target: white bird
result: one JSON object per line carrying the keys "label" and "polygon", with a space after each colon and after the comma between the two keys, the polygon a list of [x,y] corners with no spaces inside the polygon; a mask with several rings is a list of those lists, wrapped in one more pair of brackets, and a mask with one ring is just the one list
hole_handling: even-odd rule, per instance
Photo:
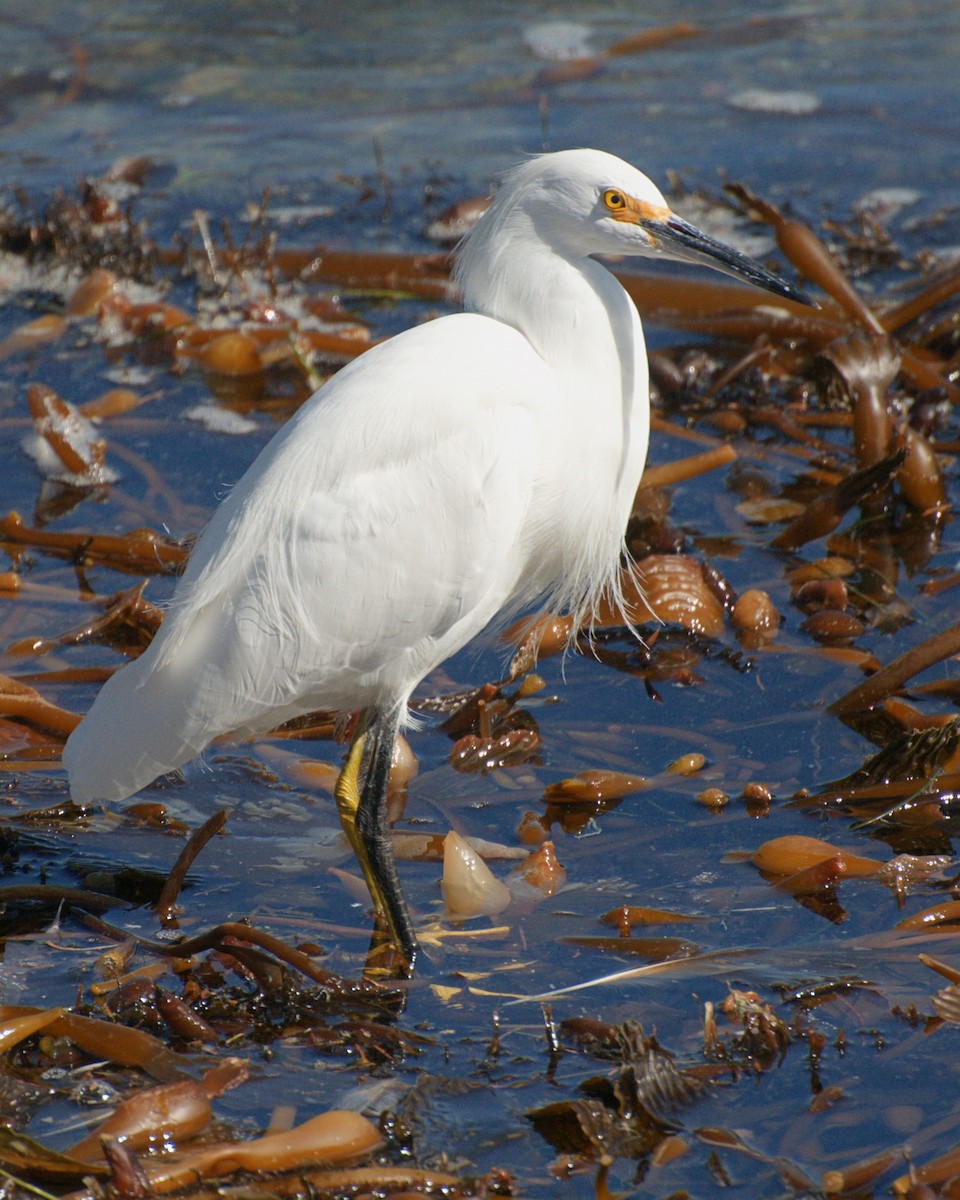
{"label": "white bird", "polygon": [[63,760],[77,801],[119,801],[197,755],[216,737],[248,738],[317,708],[362,713],[336,793],[340,816],[395,945],[412,968],[417,944],[396,872],[386,819],[385,791],[395,735],[407,719],[407,701],[419,681],[499,615],[540,603],[585,614],[605,590],[616,597],[624,531],[645,462],[649,425],[648,366],[640,320],[626,292],[592,254],[662,256],[710,264],[788,299],[808,302],[797,289],[678,218],[648,177],[608,153],[584,149],[545,154],[515,167],[459,251],[456,272],[466,310],[406,331],[362,355],[322,387],[269,443],[222,504],[198,540],[158,633],[146,653],[111,677],[66,745]]}

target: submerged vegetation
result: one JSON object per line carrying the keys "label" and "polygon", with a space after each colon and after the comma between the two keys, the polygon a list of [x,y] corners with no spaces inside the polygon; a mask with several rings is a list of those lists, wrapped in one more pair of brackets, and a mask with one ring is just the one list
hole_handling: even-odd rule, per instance
{"label": "submerged vegetation", "polygon": [[[653,1196],[747,1182],[752,1194],[960,1196],[960,1131],[944,1076],[960,1016],[959,903],[953,841],[960,781],[956,504],[960,385],[960,264],[901,252],[890,223],[869,210],[815,230],[736,184],[721,195],[677,195],[678,207],[767,230],[821,306],[811,311],[722,283],[619,273],[646,320],[683,333],[653,355],[655,452],[626,535],[640,572],[623,580],[639,642],[615,612],[596,611],[579,632],[585,664],[550,659],[572,633],[566,614],[540,614],[512,631],[511,664],[494,680],[439,678],[417,702],[430,774],[409,790],[435,807],[401,819],[416,760],[396,767],[397,856],[424,864],[410,897],[427,914],[443,861],[446,909],[421,928],[428,961],[413,984],[399,984],[371,951],[351,876],[323,871],[338,917],[308,891],[303,913],[255,893],[229,849],[233,815],[194,822],[188,790],[171,780],[113,815],[71,806],[58,766],[60,747],[101,681],[146,646],[161,621],[165,579],[179,572],[220,486],[322,379],[396,327],[453,304],[446,252],[364,253],[288,244],[264,197],[241,235],[198,214],[178,244],[157,245],[135,210],[154,165],[138,158],[38,207],[12,196],[0,216],[0,417],[8,447],[0,517],[0,844],[8,877],[0,892],[5,981],[0,1108],[9,1127],[0,1154],[13,1191],[130,1196],[175,1190],[197,1197],[241,1173],[248,1194],[533,1194],[556,1176],[606,1189],[639,1178]],[[261,821],[298,804],[312,831],[335,824],[328,798],[343,732],[332,714],[318,714],[250,747],[224,748],[213,773]],[[275,1112],[269,1131],[224,1102],[280,1069],[276,1105],[319,1066],[363,1081],[356,1111]],[[476,217],[483,199],[463,198],[452,213],[430,212],[437,237]],[[497,840],[464,839],[481,819]],[[461,1096],[471,1117],[446,1121]]]}

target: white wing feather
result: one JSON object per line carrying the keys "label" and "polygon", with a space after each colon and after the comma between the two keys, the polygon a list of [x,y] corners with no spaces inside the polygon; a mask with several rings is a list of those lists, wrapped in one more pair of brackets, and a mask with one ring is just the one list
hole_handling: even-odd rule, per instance
{"label": "white wing feather", "polygon": [[460,313],[410,331],[371,351],[334,377],[277,435],[219,508],[196,546],[159,633],[145,654],[113,676],[68,742],[63,758],[78,800],[119,800],[194,756],[219,734],[249,735],[316,708],[355,709],[374,703],[404,702],[421,677],[484,627],[500,609],[550,588],[556,568],[546,561],[522,578],[532,532],[524,529],[540,456],[551,451],[533,437],[542,422],[530,407],[555,391],[549,370],[519,333],[484,317]]}

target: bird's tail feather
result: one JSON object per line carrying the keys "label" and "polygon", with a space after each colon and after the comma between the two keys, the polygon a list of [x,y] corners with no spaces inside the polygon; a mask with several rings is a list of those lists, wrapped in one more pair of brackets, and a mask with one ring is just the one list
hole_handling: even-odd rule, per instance
{"label": "bird's tail feather", "polygon": [[191,707],[195,682],[187,676],[178,679],[173,671],[152,671],[148,653],[114,674],[105,684],[88,714],[70,736],[63,751],[63,764],[68,773],[72,798],[81,803],[114,802],[125,799],[157,778],[195,757],[209,739],[183,719]]}

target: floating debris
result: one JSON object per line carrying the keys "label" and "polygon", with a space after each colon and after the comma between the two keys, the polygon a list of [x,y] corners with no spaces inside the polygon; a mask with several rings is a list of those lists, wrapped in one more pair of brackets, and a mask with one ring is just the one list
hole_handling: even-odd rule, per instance
{"label": "floating debris", "polygon": [[243,435],[256,431],[258,427],[256,422],[228,409],[221,408],[213,404],[205,403],[184,411],[183,415],[186,419],[200,423],[210,432],[231,435]]}
{"label": "floating debris", "polygon": [[554,20],[529,26],[523,30],[523,40],[535,56],[546,61],[561,62],[588,57],[590,53],[590,40],[594,33],[590,26],[577,22]]}
{"label": "floating debris", "polygon": [[511,900],[509,889],[495,877],[480,857],[469,844],[452,830],[444,840],[444,866],[441,887],[449,919],[457,920],[496,914],[507,908]]}
{"label": "floating debris", "polygon": [[727,102],[731,107],[751,112],[796,116],[807,116],[817,111],[821,105],[820,99],[813,93],[794,90],[777,91],[759,88],[752,88],[743,90],[728,97]]}

